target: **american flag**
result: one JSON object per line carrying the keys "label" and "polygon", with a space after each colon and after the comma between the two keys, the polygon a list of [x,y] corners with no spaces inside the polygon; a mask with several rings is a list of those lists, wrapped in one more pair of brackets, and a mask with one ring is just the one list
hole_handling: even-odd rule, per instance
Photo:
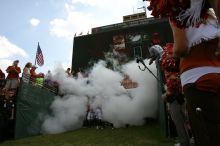
{"label": "american flag", "polygon": [[36,61],[39,66],[43,66],[44,65],[44,61],[43,54],[40,47],[39,42],[38,44],[36,56],[35,63],[36,65]]}

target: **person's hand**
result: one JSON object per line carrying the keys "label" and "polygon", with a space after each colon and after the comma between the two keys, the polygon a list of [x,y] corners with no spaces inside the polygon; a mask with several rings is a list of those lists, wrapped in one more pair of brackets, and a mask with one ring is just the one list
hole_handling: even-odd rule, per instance
{"label": "person's hand", "polygon": [[149,61],[149,65],[151,65],[156,59],[156,57],[152,56]]}
{"label": "person's hand", "polygon": [[149,65],[151,65],[152,64],[154,60],[151,58],[149,61]]}

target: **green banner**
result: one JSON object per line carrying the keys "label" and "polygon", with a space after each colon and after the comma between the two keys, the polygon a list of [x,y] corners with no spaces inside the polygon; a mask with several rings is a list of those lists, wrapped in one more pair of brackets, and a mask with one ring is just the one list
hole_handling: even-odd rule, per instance
{"label": "green banner", "polygon": [[46,89],[39,86],[30,85],[25,83],[22,83],[19,88],[16,104],[16,113],[15,134],[15,139],[20,138],[37,135],[41,134],[41,126],[45,116],[49,113],[49,108],[51,104],[54,99],[55,94]]}

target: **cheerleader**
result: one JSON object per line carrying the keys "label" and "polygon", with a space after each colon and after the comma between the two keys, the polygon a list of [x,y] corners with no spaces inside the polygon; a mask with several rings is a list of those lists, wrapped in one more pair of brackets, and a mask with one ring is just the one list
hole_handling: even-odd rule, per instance
{"label": "cheerleader", "polygon": [[[149,8],[152,12],[152,15],[156,17],[168,17],[170,21],[170,25],[173,31],[174,45],[174,54],[181,59],[180,66],[180,76],[183,89],[187,102],[188,115],[192,128],[196,146],[220,146],[220,105],[220,63],[218,54],[220,30],[218,21],[219,13],[219,1],[213,0],[151,0]],[[217,17],[209,8],[213,7],[217,15]]]}

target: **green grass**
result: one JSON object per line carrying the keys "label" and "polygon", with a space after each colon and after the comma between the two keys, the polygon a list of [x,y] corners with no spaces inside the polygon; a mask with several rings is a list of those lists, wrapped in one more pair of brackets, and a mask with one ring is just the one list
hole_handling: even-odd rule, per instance
{"label": "green grass", "polygon": [[165,137],[161,132],[157,124],[151,124],[149,125],[134,127],[113,129],[109,128],[106,128],[102,130],[98,130],[94,128],[84,128],[73,131],[60,134],[46,135],[44,135],[32,137],[22,139],[7,141],[1,144],[0,145],[1,146],[172,146],[174,145],[174,141]]}

